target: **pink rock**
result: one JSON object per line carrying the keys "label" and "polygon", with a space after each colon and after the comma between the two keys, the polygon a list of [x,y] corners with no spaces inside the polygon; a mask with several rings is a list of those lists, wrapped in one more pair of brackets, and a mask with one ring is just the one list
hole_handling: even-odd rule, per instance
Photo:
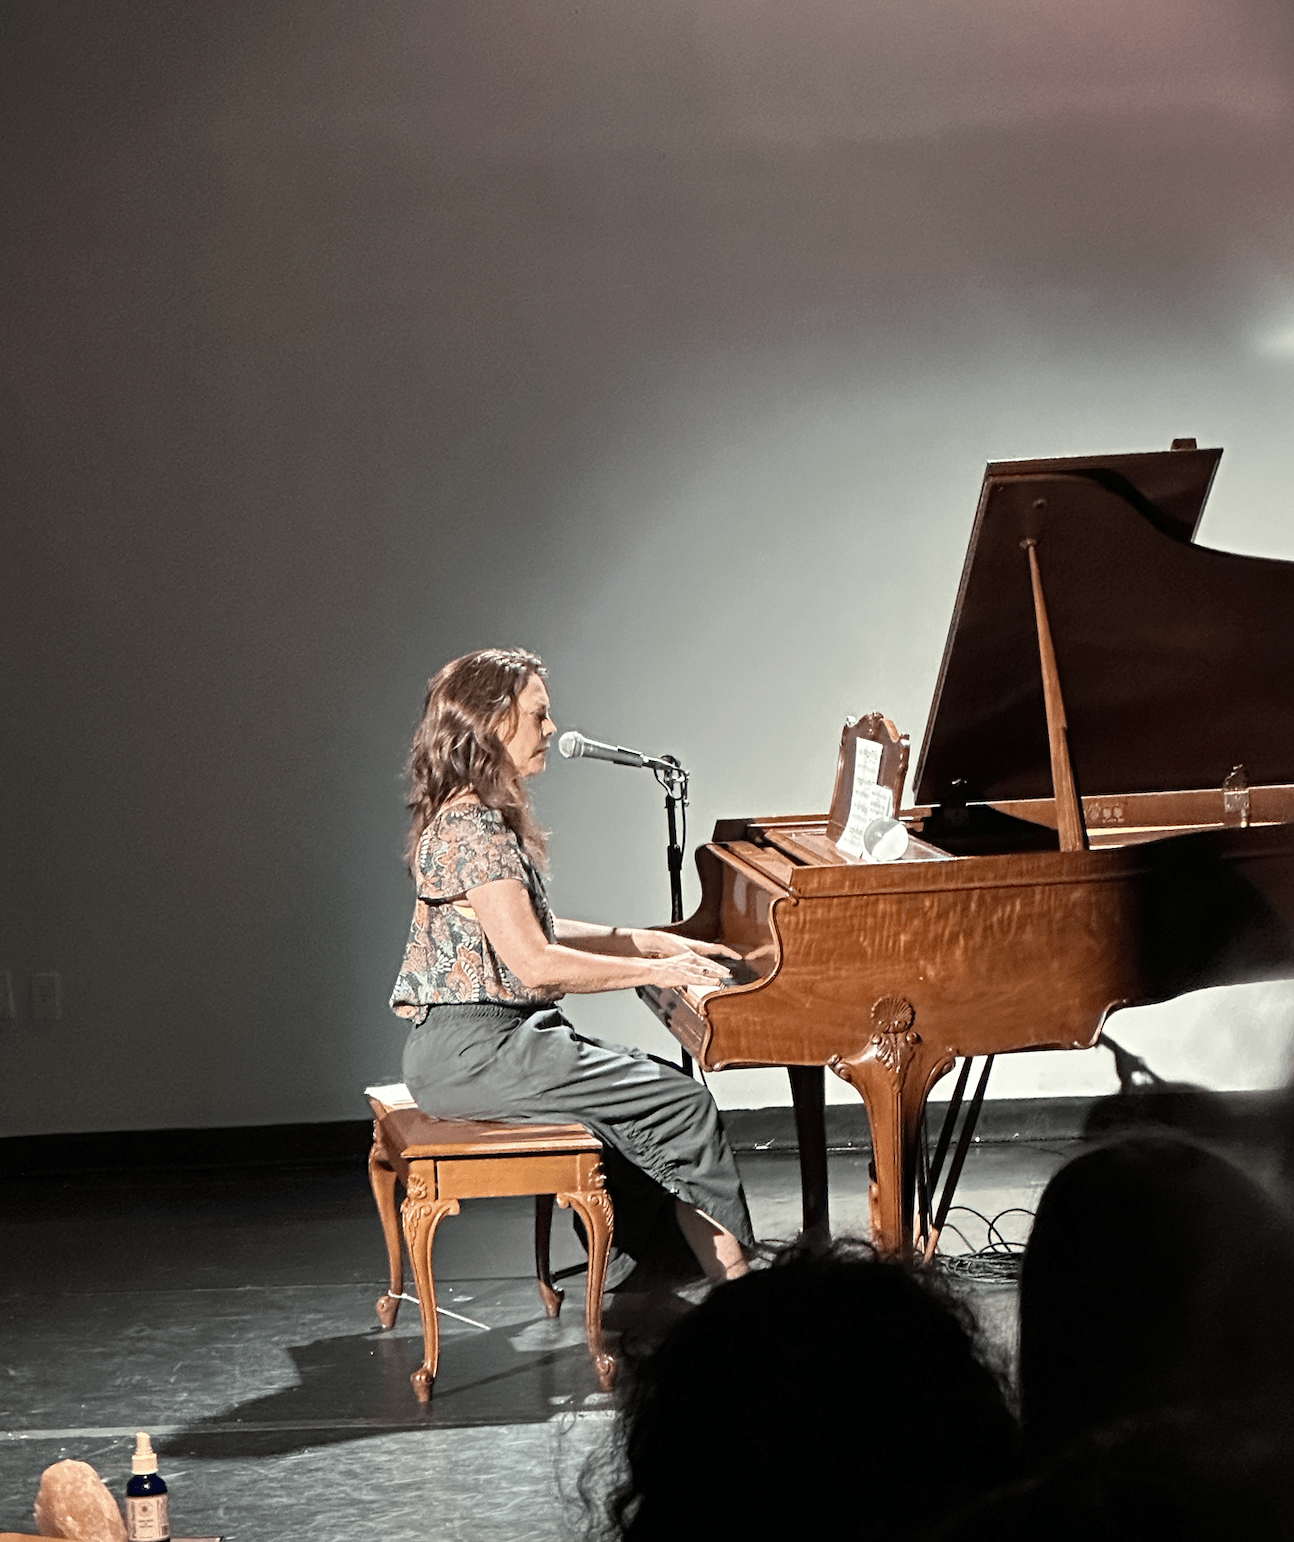
{"label": "pink rock", "polygon": [[38,1535],[66,1539],[70,1542],[127,1542],[127,1532],[118,1504],[97,1473],[88,1463],[72,1460],[63,1460],[52,1465],[43,1473],[35,1505],[35,1522]]}

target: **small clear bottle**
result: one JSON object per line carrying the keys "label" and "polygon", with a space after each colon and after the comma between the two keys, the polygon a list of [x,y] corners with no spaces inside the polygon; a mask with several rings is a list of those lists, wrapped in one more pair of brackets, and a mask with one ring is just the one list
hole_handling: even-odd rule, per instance
{"label": "small clear bottle", "polygon": [[126,1486],[127,1534],[130,1542],[170,1542],[168,1485],[158,1476],[158,1461],[147,1432],[139,1431],[132,1461],[132,1475]]}

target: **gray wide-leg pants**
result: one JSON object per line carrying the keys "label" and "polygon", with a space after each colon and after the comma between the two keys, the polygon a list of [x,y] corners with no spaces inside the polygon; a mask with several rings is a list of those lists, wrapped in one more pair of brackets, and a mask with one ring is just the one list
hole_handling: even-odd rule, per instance
{"label": "gray wide-leg pants", "polygon": [[[425,1021],[411,1029],[403,1055],[403,1078],[418,1106],[436,1118],[515,1118],[546,1122],[580,1122],[668,1193],[689,1203],[752,1248],[754,1237],[741,1180],[712,1096],[704,1085],[638,1049],[621,1047],[579,1035],[556,1007],[529,1008],[484,1003],[432,1007]],[[610,1167],[608,1175],[614,1204],[617,1197]]]}

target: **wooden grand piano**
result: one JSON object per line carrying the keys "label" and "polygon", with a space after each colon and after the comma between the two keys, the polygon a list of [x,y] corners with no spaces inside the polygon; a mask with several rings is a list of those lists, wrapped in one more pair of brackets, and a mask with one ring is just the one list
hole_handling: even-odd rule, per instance
{"label": "wooden grand piano", "polygon": [[919,1133],[928,1093],[960,1058],[1026,1049],[1092,1047],[1109,1012],[1209,985],[1294,975],[1294,564],[1202,549],[1192,542],[1221,452],[1178,440],[1169,452],[989,464],[914,782],[916,805],[901,814],[914,837],[900,862],[849,861],[834,846],[841,824],[841,777],[831,814],[723,820],[697,856],[703,898],[683,931],[730,944],[747,960],[738,983],[709,994],[647,989],[639,994],[704,1069],[784,1065],[790,1073],[800,1145],[807,1233],[827,1230],[823,1071],[827,1066],[861,1093],[871,1125],[875,1179],[871,1194],[873,1239],[892,1254],[912,1247]]}

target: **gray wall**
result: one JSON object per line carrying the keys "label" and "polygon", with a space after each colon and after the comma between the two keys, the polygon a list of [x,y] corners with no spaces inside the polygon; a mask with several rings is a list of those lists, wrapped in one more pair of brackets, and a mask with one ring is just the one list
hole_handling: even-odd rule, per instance
{"label": "gray wall", "polygon": [[[920,736],[985,459],[1162,447],[1179,434],[1227,449],[1202,538],[1226,548],[1294,559],[1287,432],[1294,393],[1294,33],[1280,0],[1133,1],[685,0],[579,5],[501,0],[176,6],[156,0],[11,0],[4,102],[6,376],[0,965],[15,972],[20,1020],[0,1027],[2,1128],[13,1133],[355,1117],[362,1085],[397,1069],[400,1034],[384,1005],[408,917],[398,768],[427,674],[447,657],[490,641],[525,642],[548,657],[561,723],[683,757],[694,773],[693,834],[720,814],[821,809],[843,715],[880,707]],[[664,913],[663,816],[651,781],[609,766],[556,763],[537,790],[555,840],[554,895],[565,912],[626,921]],[[1292,997],[1269,987],[1146,1013],[1128,1035],[1175,1073],[1258,1086],[1282,1076]],[[1111,1085],[1101,1053],[1017,1058],[1000,1073],[999,1094]],[[663,1043],[636,1002],[583,1002],[592,1030]],[[64,974],[63,1021],[29,1021],[29,972]],[[728,1105],[782,1099],[776,1073],[733,1074],[716,1085]]]}

